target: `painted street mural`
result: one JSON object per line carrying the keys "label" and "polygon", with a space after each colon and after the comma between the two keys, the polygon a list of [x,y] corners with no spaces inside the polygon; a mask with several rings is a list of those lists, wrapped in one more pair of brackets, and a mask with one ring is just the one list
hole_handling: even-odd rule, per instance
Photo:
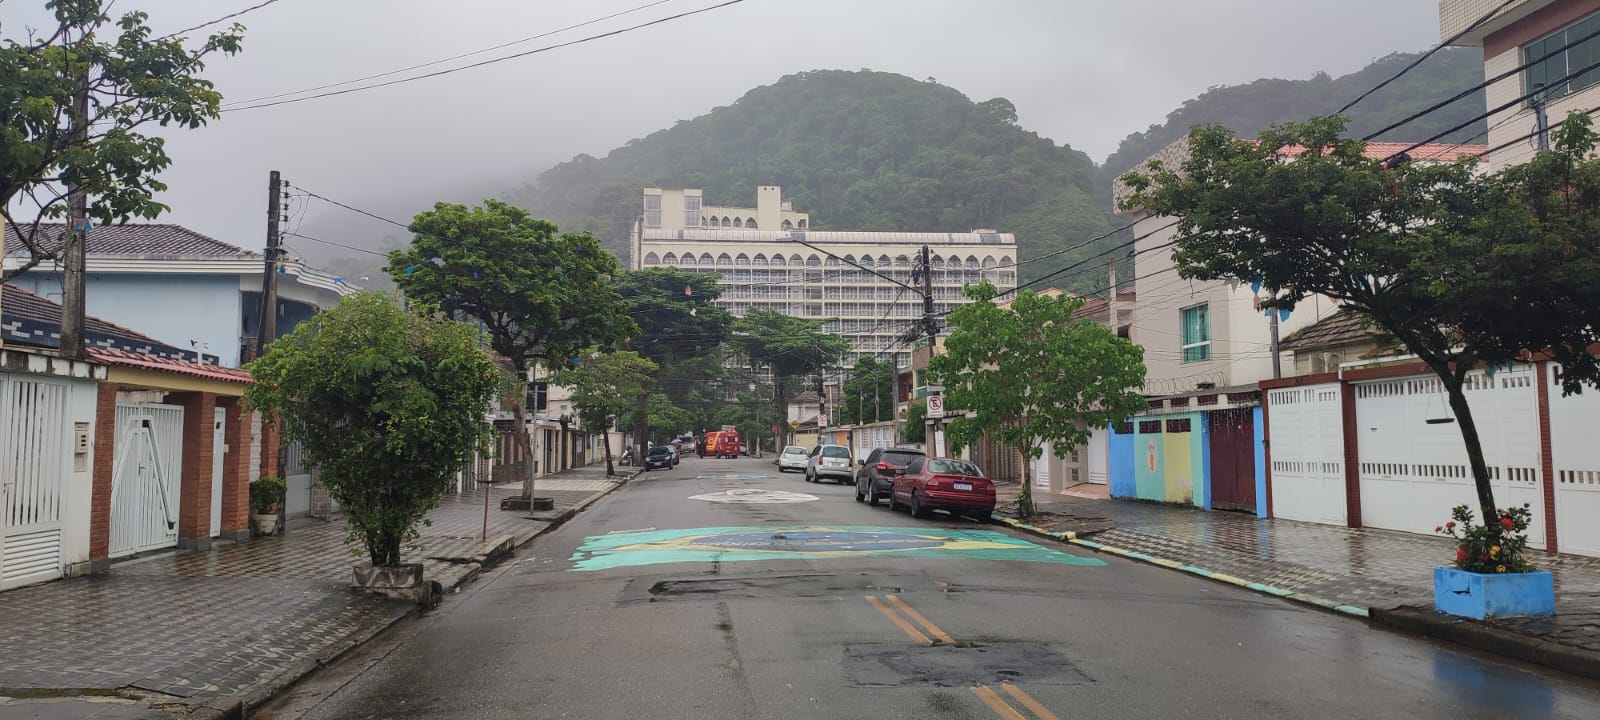
{"label": "painted street mural", "polygon": [[805,493],[757,489],[732,489],[719,492],[690,496],[689,499],[721,503],[748,504],[785,504],[811,502],[818,500],[818,496]]}
{"label": "painted street mural", "polygon": [[1079,557],[989,530],[855,526],[827,527],[728,527],[633,531],[588,537],[572,556],[573,570],[588,571],[633,566],[689,562],[720,562],[898,556],[904,557],[1003,560],[1090,566],[1105,566],[1102,560]]}

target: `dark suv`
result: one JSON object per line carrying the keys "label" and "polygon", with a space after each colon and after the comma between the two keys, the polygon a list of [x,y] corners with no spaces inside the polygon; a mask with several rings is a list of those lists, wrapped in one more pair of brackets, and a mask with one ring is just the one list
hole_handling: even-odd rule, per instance
{"label": "dark suv", "polygon": [[892,484],[897,471],[904,470],[913,459],[926,456],[923,451],[912,448],[876,448],[867,457],[859,461],[855,475],[856,495],[857,502],[866,502],[876,506],[881,499],[888,499],[892,490]]}

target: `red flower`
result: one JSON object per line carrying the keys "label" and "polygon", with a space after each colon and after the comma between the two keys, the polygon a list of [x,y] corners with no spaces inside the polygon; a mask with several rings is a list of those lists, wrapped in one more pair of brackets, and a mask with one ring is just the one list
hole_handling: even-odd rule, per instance
{"label": "red flower", "polygon": [[1456,558],[1459,561],[1465,560],[1468,556],[1468,552],[1464,549],[1458,549],[1457,553]]}
{"label": "red flower", "polygon": [[1455,527],[1456,523],[1452,520],[1453,521],[1448,521],[1444,524],[1446,528],[1451,528]]}
{"label": "red flower", "polygon": [[1443,532],[1444,529],[1443,526],[1437,526],[1435,530],[1436,534],[1437,533]]}
{"label": "red flower", "polygon": [[1512,519],[1508,517],[1501,519],[1500,523],[1504,529],[1509,530],[1514,530],[1514,523]]}

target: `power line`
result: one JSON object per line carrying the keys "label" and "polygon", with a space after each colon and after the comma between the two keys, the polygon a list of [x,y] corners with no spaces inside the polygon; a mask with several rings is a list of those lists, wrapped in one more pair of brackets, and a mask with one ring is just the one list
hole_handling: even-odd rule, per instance
{"label": "power line", "polygon": [[657,0],[650,3],[612,14],[512,41],[424,63],[344,81],[326,84],[310,88],[225,103],[225,106],[244,105],[296,95],[300,95],[330,88],[366,81],[432,66],[524,43],[630,14],[664,4],[673,0]]}
{"label": "power line", "polygon": [[223,113],[264,108],[353,93],[451,74],[462,71],[602,39],[738,4],[745,0],[726,0],[718,4],[684,12],[631,26],[586,37],[438,71],[383,82],[293,98],[223,109]]}
{"label": "power line", "polygon": [[1501,4],[1446,40],[1434,46],[1392,76],[1384,80],[1347,103],[1338,110],[1335,114],[1342,114],[1361,101],[1391,83],[1418,66],[1443,48],[1452,44],[1469,32],[1479,27],[1505,9],[1519,0],[1505,0]]}
{"label": "power line", "polygon": [[216,19],[193,26],[164,36],[160,39],[169,39],[190,32],[223,22],[230,19],[241,16],[255,10],[260,9],[278,2],[280,0],[266,0],[258,4],[229,14]]}
{"label": "power line", "polygon": [[382,257],[388,257],[385,253],[365,249],[336,242],[323,240],[318,238],[290,231],[284,231],[282,235],[300,238],[327,245],[334,246]]}

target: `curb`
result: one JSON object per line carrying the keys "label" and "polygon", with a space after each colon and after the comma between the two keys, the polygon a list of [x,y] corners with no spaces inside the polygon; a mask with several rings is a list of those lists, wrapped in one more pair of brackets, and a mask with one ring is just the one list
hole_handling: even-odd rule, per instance
{"label": "curb", "polygon": [[1498,628],[1478,621],[1455,618],[1419,608],[1374,609],[1373,619],[1375,623],[1391,629],[1453,643],[1590,679],[1600,679],[1600,654]]}
{"label": "curb", "polygon": [[[260,707],[282,692],[323,667],[336,663],[347,654],[385,632],[400,622],[421,612],[422,608],[413,606],[408,611],[372,628],[351,634],[317,657],[309,658],[282,674],[241,695],[215,698],[190,706],[186,717],[192,720],[243,720],[247,710]],[[478,570],[464,576],[446,590],[453,590],[474,581],[483,570],[511,555],[516,549],[557,528],[590,505],[613,492],[638,476],[639,471],[635,471],[607,490],[593,495],[548,521],[547,525],[519,544],[512,536],[493,539],[482,548],[477,560],[480,566]]]}
{"label": "curb", "polygon": [[1172,560],[1079,538],[1075,532],[1052,532],[1005,516],[991,515],[993,520],[1023,532],[1146,563],[1191,574],[1211,580],[1232,585],[1255,592],[1362,619],[1371,619],[1371,611],[1367,608],[1349,605],[1302,593],[1295,592]]}

